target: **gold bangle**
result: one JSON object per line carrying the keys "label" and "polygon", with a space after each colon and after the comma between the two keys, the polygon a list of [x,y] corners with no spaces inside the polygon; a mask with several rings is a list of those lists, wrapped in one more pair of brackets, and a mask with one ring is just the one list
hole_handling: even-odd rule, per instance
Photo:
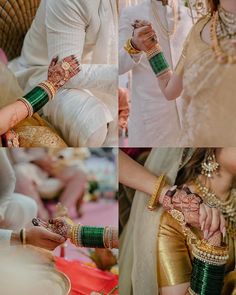
{"label": "gold bangle", "polygon": [[157,208],[159,200],[160,195],[162,190],[166,183],[166,178],[164,174],[162,174],[157,178],[157,182],[155,183],[154,190],[149,200],[147,208],[151,211],[155,210]]}
{"label": "gold bangle", "polygon": [[129,52],[128,53],[128,54],[133,55],[141,53],[141,51],[135,48],[134,47],[132,44],[131,39],[128,39],[124,47],[125,51]]}
{"label": "gold bangle", "polygon": [[107,233],[109,229],[109,228],[107,225],[104,229],[103,236],[103,240],[104,248],[109,248],[107,244]]}
{"label": "gold bangle", "polygon": [[163,51],[162,50],[162,49],[160,45],[158,44],[157,43],[154,47],[149,50],[145,52],[148,59],[150,59],[157,54]]}
{"label": "gold bangle", "polygon": [[22,102],[25,106],[26,107],[28,112],[28,116],[27,116],[28,118],[33,116],[34,113],[33,108],[29,102],[24,98],[23,97],[18,99],[17,100]]}
{"label": "gold bangle", "polygon": [[72,244],[76,243],[74,242],[74,238],[75,226],[72,226],[70,233],[70,240]]}
{"label": "gold bangle", "polygon": [[41,83],[37,86],[39,87],[46,91],[48,95],[50,101],[51,100],[54,98],[54,97],[56,93],[56,89],[54,87],[49,81],[46,81]]}
{"label": "gold bangle", "polygon": [[23,245],[26,245],[26,230],[24,227],[22,230],[22,235]]}
{"label": "gold bangle", "polygon": [[77,247],[78,245],[78,226],[76,226],[78,225],[74,226],[73,238],[73,242]]}
{"label": "gold bangle", "polygon": [[79,230],[81,226],[81,224],[79,224],[74,226],[73,226],[70,232],[70,239],[71,243],[77,246],[77,247],[81,247],[80,243],[79,234]]}

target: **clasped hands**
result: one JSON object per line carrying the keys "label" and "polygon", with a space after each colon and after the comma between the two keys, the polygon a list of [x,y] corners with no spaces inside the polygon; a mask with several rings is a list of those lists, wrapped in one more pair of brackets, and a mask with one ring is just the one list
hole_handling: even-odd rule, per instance
{"label": "clasped hands", "polygon": [[203,202],[201,198],[198,194],[192,192],[189,187],[183,186],[180,190],[175,187],[168,190],[160,199],[160,203],[162,203],[163,208],[169,212],[174,209],[182,212],[186,224],[195,227],[199,229],[203,232],[203,236],[205,240],[210,240],[217,236],[221,235],[225,236],[226,232],[225,224],[225,220],[222,214],[219,209],[215,208],[211,208],[205,204]]}
{"label": "clasped hands", "polygon": [[156,33],[152,27],[152,25],[150,22],[142,20],[135,20],[135,21],[132,25],[133,29],[134,28],[133,32],[132,41],[133,46],[138,50],[146,52],[150,50],[158,44],[158,39]]}

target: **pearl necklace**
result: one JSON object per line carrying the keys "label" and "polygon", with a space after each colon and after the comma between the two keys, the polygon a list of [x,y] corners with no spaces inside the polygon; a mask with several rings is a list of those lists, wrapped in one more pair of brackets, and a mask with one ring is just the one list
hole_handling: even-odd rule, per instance
{"label": "pearl necklace", "polygon": [[217,29],[217,33],[218,37],[225,37],[229,39],[233,38],[236,34],[236,15],[226,11],[220,6],[218,10],[219,15],[219,19],[220,21]]}
{"label": "pearl necklace", "polygon": [[194,179],[194,184],[196,188],[203,200],[205,204],[207,204],[209,207],[218,208],[221,212],[225,218],[227,225],[227,231],[230,236],[235,237],[236,237],[236,190],[234,189],[231,190],[228,200],[223,202],[218,198],[214,192],[207,187],[202,184],[198,178]]}

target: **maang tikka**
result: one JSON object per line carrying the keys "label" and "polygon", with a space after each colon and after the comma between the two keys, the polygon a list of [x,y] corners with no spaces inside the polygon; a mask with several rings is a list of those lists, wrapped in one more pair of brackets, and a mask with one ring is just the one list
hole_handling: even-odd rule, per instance
{"label": "maang tikka", "polygon": [[212,178],[214,173],[219,169],[219,164],[216,160],[215,154],[213,153],[209,154],[206,154],[204,159],[202,163],[201,164],[201,174],[207,176],[208,178]]}

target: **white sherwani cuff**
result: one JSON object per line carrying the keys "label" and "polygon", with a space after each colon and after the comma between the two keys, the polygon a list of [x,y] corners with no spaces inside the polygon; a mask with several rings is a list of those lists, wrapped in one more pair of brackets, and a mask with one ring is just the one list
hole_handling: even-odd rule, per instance
{"label": "white sherwani cuff", "polygon": [[0,247],[3,247],[10,246],[11,237],[12,233],[12,230],[10,230],[0,229]]}

